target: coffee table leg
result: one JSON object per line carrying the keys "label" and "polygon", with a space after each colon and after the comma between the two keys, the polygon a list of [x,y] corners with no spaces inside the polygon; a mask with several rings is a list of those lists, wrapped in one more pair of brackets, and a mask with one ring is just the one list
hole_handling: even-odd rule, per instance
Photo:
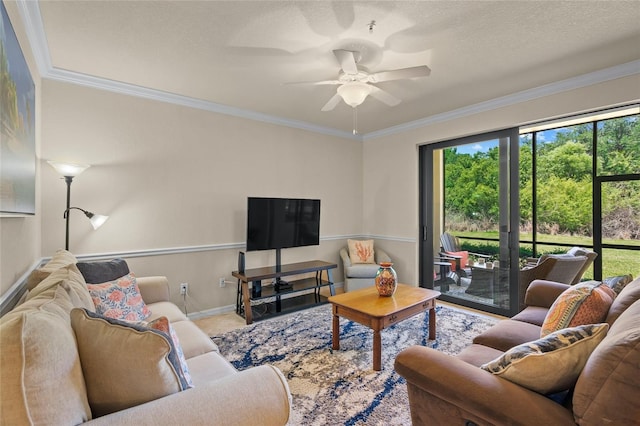
{"label": "coffee table leg", "polygon": [[435,340],[436,338],[436,315],[435,302],[434,305],[429,311],[429,339],[431,340]]}
{"label": "coffee table leg", "polygon": [[380,330],[374,330],[373,335],[373,371],[381,371],[381,334]]}
{"label": "coffee table leg", "polygon": [[335,311],[335,306],[334,309],[332,327],[332,348],[335,350],[339,350],[340,346],[339,339],[340,339],[339,332],[340,334],[339,323],[339,317]]}

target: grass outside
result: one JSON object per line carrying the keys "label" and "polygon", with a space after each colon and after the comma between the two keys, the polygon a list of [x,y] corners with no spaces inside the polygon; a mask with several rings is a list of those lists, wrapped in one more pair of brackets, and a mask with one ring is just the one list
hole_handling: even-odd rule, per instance
{"label": "grass outside", "polygon": [[[603,277],[611,277],[621,275],[631,274],[634,278],[640,276],[640,251],[612,249],[603,249],[602,257],[603,265]],[[558,243],[567,244],[574,246],[587,246],[593,243],[591,238],[566,235],[538,235],[538,254],[551,253],[559,253],[567,251],[567,247],[554,245]],[[489,231],[491,232],[460,232],[455,234],[464,241],[464,237],[475,238],[498,238],[498,232]],[[640,241],[636,240],[614,240],[608,239],[606,242],[610,244],[623,244],[627,245],[640,246]],[[531,252],[531,244],[521,243],[521,257],[523,252]],[[589,267],[583,278],[593,278],[593,267]],[[531,234],[521,233],[520,240],[529,240],[532,238]],[[497,243],[487,242],[482,241],[483,244],[497,247]],[[550,244],[543,244],[546,242]]]}

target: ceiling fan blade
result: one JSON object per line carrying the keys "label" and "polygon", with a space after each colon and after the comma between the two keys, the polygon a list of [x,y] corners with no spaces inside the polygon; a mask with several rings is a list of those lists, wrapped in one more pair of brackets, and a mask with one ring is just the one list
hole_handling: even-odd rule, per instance
{"label": "ceiling fan blade", "polygon": [[326,80],[324,81],[309,81],[293,82],[289,82],[281,83],[284,85],[338,85],[343,83],[337,80]]}
{"label": "ceiling fan blade", "polygon": [[355,57],[353,51],[344,50],[334,50],[333,52],[338,60],[343,71],[347,74],[357,74],[358,72]]}
{"label": "ceiling fan blade", "polygon": [[370,75],[368,81],[373,83],[380,82],[402,79],[407,79],[426,76],[430,75],[431,71],[429,67],[425,65],[419,66],[381,72],[375,73]]}
{"label": "ceiling fan blade", "polygon": [[389,93],[375,86],[371,85],[372,89],[370,93],[371,96],[377,99],[390,106],[396,106],[402,101]]}
{"label": "ceiling fan blade", "polygon": [[342,99],[340,95],[336,93],[323,107],[320,111],[329,111],[334,109]]}

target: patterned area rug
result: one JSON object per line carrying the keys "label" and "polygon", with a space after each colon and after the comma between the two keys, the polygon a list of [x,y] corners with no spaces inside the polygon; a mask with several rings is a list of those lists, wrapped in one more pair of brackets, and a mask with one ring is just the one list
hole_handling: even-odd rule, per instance
{"label": "patterned area rug", "polygon": [[212,338],[224,356],[239,370],[268,363],[279,368],[287,378],[293,398],[291,425],[410,425],[411,421],[405,380],[396,373],[393,366],[396,355],[403,349],[413,345],[428,346],[449,354],[456,354],[469,344],[473,337],[496,323],[496,319],[445,306],[437,306],[437,340],[428,340],[428,314],[420,314],[382,331],[382,371],[376,373],[372,368],[372,352],[373,338],[371,330],[357,323],[341,319],[340,351],[331,350],[332,331],[332,317],[330,304],[263,321]]}

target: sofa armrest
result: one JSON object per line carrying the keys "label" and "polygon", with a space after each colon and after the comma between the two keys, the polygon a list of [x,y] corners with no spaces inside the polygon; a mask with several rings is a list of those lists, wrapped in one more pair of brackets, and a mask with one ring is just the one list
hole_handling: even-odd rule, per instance
{"label": "sofa armrest", "polygon": [[163,276],[152,276],[148,277],[136,277],[136,281],[140,290],[144,302],[148,304],[170,300],[170,293],[168,279]]}
{"label": "sofa armrest", "polygon": [[[404,350],[395,359],[395,370],[407,380],[412,414],[412,419],[420,418],[427,419],[431,416],[443,415],[442,420],[450,424],[463,424],[468,420],[478,423],[497,424],[550,424],[559,425],[568,424],[575,425],[572,412],[561,405],[542,395],[524,388],[456,358],[430,348],[419,346],[413,346]],[[440,415],[434,411],[428,413],[414,413],[415,410],[427,410],[435,405],[440,407]],[[451,417],[459,414],[462,421]],[[437,418],[432,424],[438,424]]]}
{"label": "sofa armrest", "polygon": [[343,267],[345,270],[346,273],[346,268],[350,267],[351,265],[350,257],[346,248],[342,248],[340,251],[340,256],[342,260],[343,264]]}
{"label": "sofa armrest", "polygon": [[286,380],[280,371],[273,367],[265,365],[242,371],[212,382],[95,419],[86,423],[92,425],[143,425],[180,424],[191,425],[202,424],[228,426],[241,426],[255,424],[266,426],[277,426],[284,425],[289,421],[291,406],[291,396]]}
{"label": "sofa armrest", "polygon": [[526,306],[535,306],[547,308],[550,308],[553,303],[563,291],[570,287],[570,285],[557,282],[537,279],[531,282],[531,283],[527,289],[524,302]]}

